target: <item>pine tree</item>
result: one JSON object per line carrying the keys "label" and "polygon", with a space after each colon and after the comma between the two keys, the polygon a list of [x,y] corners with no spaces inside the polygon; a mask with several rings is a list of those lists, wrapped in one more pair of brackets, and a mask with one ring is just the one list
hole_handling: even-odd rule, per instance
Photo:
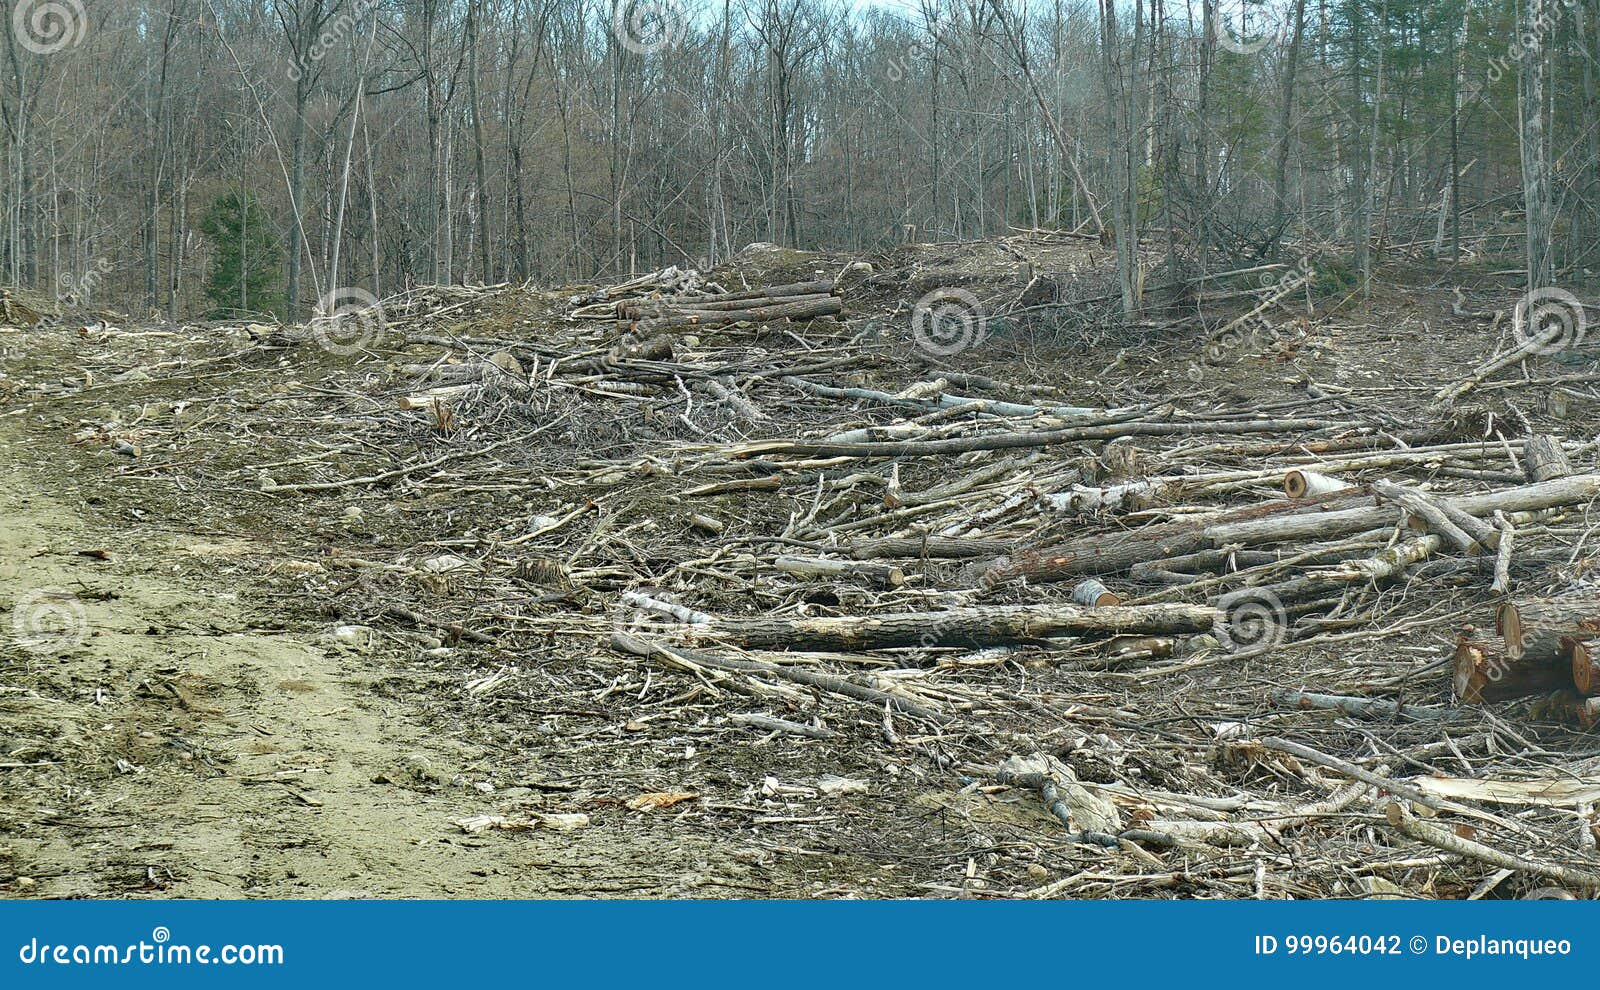
{"label": "pine tree", "polygon": [[205,291],[214,306],[212,316],[225,317],[246,314],[269,314],[281,317],[285,311],[282,277],[275,262],[280,250],[279,239],[259,202],[247,192],[232,190],[219,195],[200,222],[200,229],[212,245],[213,257]]}

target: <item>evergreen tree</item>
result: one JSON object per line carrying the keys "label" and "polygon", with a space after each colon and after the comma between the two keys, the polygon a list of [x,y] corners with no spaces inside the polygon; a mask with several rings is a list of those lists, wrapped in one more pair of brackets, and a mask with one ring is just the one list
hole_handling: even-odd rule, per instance
{"label": "evergreen tree", "polygon": [[282,316],[284,312],[283,283],[275,259],[280,255],[279,241],[260,203],[249,193],[233,190],[218,196],[202,219],[200,228],[212,246],[213,258],[205,290],[214,307],[212,315],[221,317],[252,313]]}

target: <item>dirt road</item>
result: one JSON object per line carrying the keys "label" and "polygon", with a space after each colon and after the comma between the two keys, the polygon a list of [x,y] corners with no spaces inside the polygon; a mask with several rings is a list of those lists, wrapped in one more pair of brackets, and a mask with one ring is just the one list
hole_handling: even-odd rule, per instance
{"label": "dirt road", "polygon": [[[767,892],[767,885],[728,850],[706,849],[691,839],[664,841],[592,827],[469,834],[456,821],[490,814],[521,822],[539,820],[563,794],[492,778],[493,753],[443,736],[419,719],[411,693],[384,690],[397,674],[365,651],[361,636],[319,639],[253,624],[233,585],[243,572],[228,562],[251,549],[247,539],[114,524],[76,494],[57,439],[24,430],[21,412],[0,419],[0,795],[0,891],[9,896],[340,897],[672,896]],[[171,560],[205,561],[209,582],[174,577]]]}

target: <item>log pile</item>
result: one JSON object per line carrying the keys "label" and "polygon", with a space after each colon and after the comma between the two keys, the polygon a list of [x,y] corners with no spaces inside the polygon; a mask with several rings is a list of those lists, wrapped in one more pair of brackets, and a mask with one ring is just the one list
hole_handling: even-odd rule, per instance
{"label": "log pile", "polygon": [[1453,659],[1453,689],[1458,702],[1471,705],[1543,696],[1547,713],[1590,729],[1600,723],[1600,613],[1600,597],[1586,595],[1559,599],[1507,601],[1496,607],[1493,639],[1474,639],[1475,630],[1469,626],[1459,636]]}
{"label": "log pile", "polygon": [[843,313],[843,305],[838,288],[833,281],[819,280],[762,287],[743,291],[719,292],[680,292],[669,295],[654,294],[645,297],[625,299],[616,303],[616,315],[619,329],[637,334],[692,328],[713,328],[745,323],[777,323],[800,322]]}

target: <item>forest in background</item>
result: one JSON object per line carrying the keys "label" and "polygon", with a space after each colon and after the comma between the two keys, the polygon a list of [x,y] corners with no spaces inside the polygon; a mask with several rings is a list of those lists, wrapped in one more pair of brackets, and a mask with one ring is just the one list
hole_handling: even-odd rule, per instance
{"label": "forest in background", "polygon": [[1290,255],[1332,257],[1355,286],[1392,250],[1527,268],[1530,288],[1553,284],[1594,263],[1600,225],[1596,0],[1197,0],[965,0],[851,7],[835,0],[619,0],[16,0],[5,18],[2,281],[72,303],[171,318],[261,311],[299,320],[346,286],[382,297],[418,284],[585,281],[673,265],[714,266],[751,241],[868,252],[912,241],[974,240],[1025,227],[1079,230],[1118,245],[1123,310],[1137,313],[1158,281],[1150,257],[1180,273]]}

